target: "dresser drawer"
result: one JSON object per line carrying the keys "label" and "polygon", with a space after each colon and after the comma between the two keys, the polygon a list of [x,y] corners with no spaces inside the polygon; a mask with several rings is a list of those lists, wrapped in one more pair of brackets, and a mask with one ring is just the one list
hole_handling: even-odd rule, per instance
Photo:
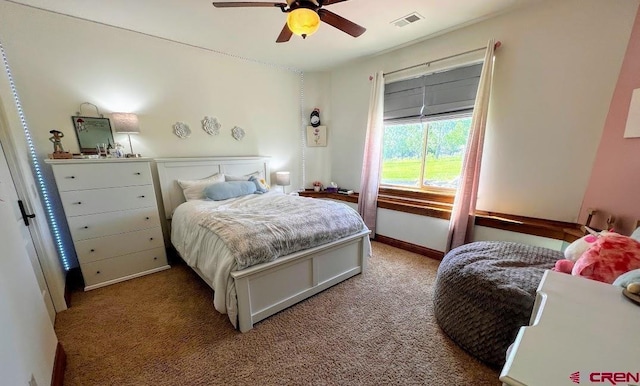
{"label": "dresser drawer", "polygon": [[110,187],[120,187],[152,184],[152,178],[150,168],[148,162],[129,162],[120,164],[116,163],[106,163],[102,164],[98,163],[62,165],[53,165],[53,170],[59,192],[75,190],[92,189],[96,189]]}
{"label": "dresser drawer", "polygon": [[111,257],[132,253],[163,246],[164,242],[161,227],[148,229],[102,237],[83,240],[74,243],[78,259],[82,263],[87,263]]}
{"label": "dresser drawer", "polygon": [[117,279],[124,279],[128,276],[137,274],[167,265],[165,248],[156,248],[154,249],[145,251],[102,260],[90,263],[81,263],[81,268],[86,288],[97,284]]}
{"label": "dresser drawer", "polygon": [[159,227],[160,223],[157,208],[154,206],[139,209],[102,213],[80,216],[68,217],[68,224],[73,240],[76,241],[99,237],[145,229]]}
{"label": "dresser drawer", "polygon": [[152,185],[102,189],[73,191],[61,192],[61,200],[67,217],[91,214],[142,208],[143,207],[156,206],[155,192]]}

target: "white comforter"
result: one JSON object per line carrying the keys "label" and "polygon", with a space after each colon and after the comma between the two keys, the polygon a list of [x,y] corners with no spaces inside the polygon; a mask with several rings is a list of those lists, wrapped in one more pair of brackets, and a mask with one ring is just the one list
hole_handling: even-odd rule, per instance
{"label": "white comforter", "polygon": [[258,208],[262,206],[271,205],[281,200],[282,193],[273,191],[262,195],[249,195],[233,199],[221,201],[198,200],[186,202],[177,207],[173,215],[171,241],[187,264],[198,269],[214,290],[214,306],[220,313],[227,313],[232,324],[236,327],[237,319],[237,305],[235,283],[230,273],[238,269],[237,260],[220,237],[206,227],[201,225],[207,214],[213,211],[221,211],[235,215],[237,208],[248,207]]}
{"label": "white comforter", "polygon": [[180,255],[189,266],[197,268],[204,276],[208,283],[214,290],[214,307],[221,313],[227,313],[232,324],[237,328],[237,306],[235,284],[230,273],[236,269],[236,261],[227,247],[216,235],[199,225],[202,213],[217,207],[224,206],[226,201],[214,201],[194,200],[182,204],[176,208],[172,217],[171,228],[171,239],[172,243]]}

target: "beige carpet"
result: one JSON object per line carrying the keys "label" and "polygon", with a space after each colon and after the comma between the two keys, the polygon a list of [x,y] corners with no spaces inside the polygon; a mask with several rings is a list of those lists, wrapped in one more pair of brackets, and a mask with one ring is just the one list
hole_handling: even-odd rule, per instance
{"label": "beige carpet", "polygon": [[233,329],[226,316],[216,312],[212,303],[212,290],[184,264],[176,264],[169,270],[92,291],[73,293],[71,308],[57,315],[56,333],[68,356],[65,385],[399,385],[499,385],[498,373],[475,360],[449,340],[437,326],[432,309],[433,282],[439,262],[379,243],[373,243],[373,255],[368,271],[256,324],[250,332],[242,334]]}

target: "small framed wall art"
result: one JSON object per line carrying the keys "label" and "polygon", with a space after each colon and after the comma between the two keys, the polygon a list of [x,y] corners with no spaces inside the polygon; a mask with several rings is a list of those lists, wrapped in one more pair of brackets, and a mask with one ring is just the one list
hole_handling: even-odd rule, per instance
{"label": "small framed wall art", "polygon": [[307,130],[306,132],[307,136],[306,139],[308,147],[327,147],[327,130],[326,126],[319,126],[315,127],[311,126],[307,126]]}

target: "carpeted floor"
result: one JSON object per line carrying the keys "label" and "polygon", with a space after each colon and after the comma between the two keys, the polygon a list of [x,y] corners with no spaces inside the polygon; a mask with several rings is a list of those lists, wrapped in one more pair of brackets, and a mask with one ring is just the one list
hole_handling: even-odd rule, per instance
{"label": "carpeted floor", "polygon": [[242,334],[234,330],[226,316],[216,312],[212,303],[212,290],[184,264],[176,264],[169,270],[91,291],[73,293],[71,308],[57,315],[56,333],[68,356],[65,385],[401,385],[499,385],[498,373],[475,360],[449,340],[437,326],[432,309],[432,293],[438,262],[425,257],[374,242],[368,273],[350,279],[259,323],[248,333]]}

